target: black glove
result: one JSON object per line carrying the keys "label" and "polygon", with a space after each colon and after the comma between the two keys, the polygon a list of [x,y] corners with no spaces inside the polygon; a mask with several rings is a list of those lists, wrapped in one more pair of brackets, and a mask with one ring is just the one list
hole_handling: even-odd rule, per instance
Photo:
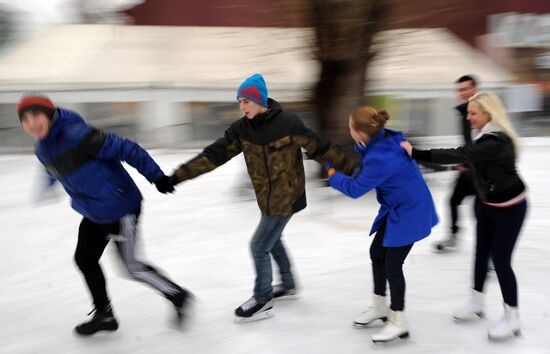
{"label": "black glove", "polygon": [[352,172],[351,176],[352,178],[356,178],[360,175],[362,171],[361,166],[357,166],[359,167],[355,167]]}
{"label": "black glove", "polygon": [[156,187],[159,192],[164,194],[168,193],[172,193],[176,190],[175,189],[174,187],[177,182],[174,180],[173,176],[168,176],[164,175],[156,181],[154,182]]}

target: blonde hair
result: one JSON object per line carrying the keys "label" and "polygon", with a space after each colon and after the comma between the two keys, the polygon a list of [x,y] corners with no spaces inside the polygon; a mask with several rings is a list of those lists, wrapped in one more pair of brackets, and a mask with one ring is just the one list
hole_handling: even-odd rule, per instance
{"label": "blonde hair", "polygon": [[519,138],[512,125],[505,108],[504,105],[500,99],[496,94],[489,92],[478,92],[469,99],[469,102],[476,102],[479,106],[481,111],[489,115],[492,122],[500,128],[512,141],[517,152],[520,148]]}
{"label": "blonde hair", "polygon": [[362,106],[355,109],[350,115],[353,128],[358,131],[362,131],[367,134],[371,138],[377,135],[384,127],[386,123],[390,118],[389,114],[386,110],[382,110],[378,111],[374,108],[370,106]]}

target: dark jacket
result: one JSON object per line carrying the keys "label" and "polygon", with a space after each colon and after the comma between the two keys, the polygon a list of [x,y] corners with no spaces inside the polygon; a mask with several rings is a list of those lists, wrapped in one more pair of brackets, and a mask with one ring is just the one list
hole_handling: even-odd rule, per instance
{"label": "dark jacket", "polygon": [[69,110],[57,109],[52,121],[48,135],[36,144],[36,156],[45,167],[51,177],[59,181],[71,198],[71,206],[78,212],[95,223],[104,224],[115,222],[123,216],[136,210],[141,204],[142,196],[138,188],[122,165],[120,161],[125,161],[140,172],[149,182],[153,182],[164,175],[159,167],[145,150],[135,143],[113,134],[106,134],[86,124],[78,114]]}
{"label": "dark jacket", "polygon": [[445,164],[471,163],[473,167],[474,182],[478,197],[483,201],[491,203],[501,203],[512,199],[524,191],[525,186],[518,174],[515,166],[516,152],[512,141],[504,132],[490,132],[483,135],[471,144],[454,149],[433,149],[424,151],[413,149],[412,159]]}
{"label": "dark jacket", "polygon": [[468,113],[467,110],[468,102],[466,102],[455,107],[462,119],[461,120],[462,132],[465,144],[472,144],[471,127],[469,120],[467,118]]}
{"label": "dark jacket", "polygon": [[[469,121],[467,118],[468,114],[467,110],[468,102],[465,102],[455,107],[461,117],[461,121],[462,133],[464,140],[464,144],[468,145],[473,143],[471,126]],[[463,182],[461,183],[466,183],[466,179],[470,182],[473,178],[473,172],[474,166],[470,164],[465,164],[466,170],[462,171],[459,177]]]}
{"label": "dark jacket", "polygon": [[249,175],[253,185],[260,210],[265,215],[289,215],[306,208],[305,176],[301,149],[304,148],[311,157],[321,163],[327,159],[338,169],[349,173],[360,163],[357,155],[348,157],[337,147],[332,146],[319,135],[306,127],[296,115],[283,110],[278,102],[268,99],[269,110],[251,119],[244,117],[232,123],[223,136],[205,148],[202,153],[181,166],[174,172],[174,176],[180,181],[191,179],[219,167],[243,151]]}
{"label": "dark jacket", "polygon": [[398,247],[411,244],[428,236],[431,232],[432,227],[437,224],[438,219],[431,194],[416,163],[408,157],[399,144],[404,138],[403,133],[383,128],[376,137],[367,143],[365,147],[355,147],[362,157],[362,164],[361,173],[356,177],[351,177],[339,172],[333,173],[329,180],[332,187],[353,198],[357,198],[376,188],[376,194],[380,207],[378,214],[370,230],[371,235],[379,229],[386,219],[386,231],[383,241],[383,247]]}

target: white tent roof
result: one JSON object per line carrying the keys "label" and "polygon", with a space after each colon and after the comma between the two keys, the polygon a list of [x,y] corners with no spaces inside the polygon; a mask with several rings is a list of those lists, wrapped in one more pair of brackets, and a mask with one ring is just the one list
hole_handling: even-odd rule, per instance
{"label": "white tent roof", "polygon": [[378,58],[371,67],[368,73],[369,79],[378,88],[419,87],[448,88],[458,78],[466,74],[474,74],[480,77],[482,84],[486,87],[501,87],[515,80],[515,76],[496,62],[444,28],[436,28],[434,29],[400,29],[381,32],[377,38],[380,45]]}
{"label": "white tent roof", "polygon": [[[315,33],[310,29],[211,27],[164,27],[109,25],[59,25],[46,28],[35,36],[5,51],[0,60],[0,83],[2,90],[69,90],[133,88],[164,88],[233,91],[244,78],[256,72],[263,73],[271,91],[294,91],[309,88],[317,79],[318,65],[310,54]],[[381,55],[368,70],[371,89],[403,89],[419,87],[450,88],[456,78],[466,73],[478,73],[485,86],[502,86],[514,79],[512,75],[444,29],[409,29],[382,32],[379,38],[384,39]]]}
{"label": "white tent roof", "polygon": [[282,83],[289,84],[309,81],[315,75],[316,67],[308,57],[309,51],[305,43],[312,32],[305,30],[230,28],[216,27],[168,27],[101,25],[63,25],[49,28],[35,37],[18,45],[0,59],[0,82],[4,87],[38,85],[48,87],[126,87],[165,86],[202,87],[233,87],[252,73],[260,72],[269,77],[272,84]]}

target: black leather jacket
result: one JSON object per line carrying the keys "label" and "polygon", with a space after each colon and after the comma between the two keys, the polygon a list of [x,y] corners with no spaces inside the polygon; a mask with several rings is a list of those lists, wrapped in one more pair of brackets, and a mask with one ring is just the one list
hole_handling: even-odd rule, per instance
{"label": "black leather jacket", "polygon": [[514,198],[525,190],[525,186],[518,174],[515,165],[516,154],[512,140],[504,132],[491,132],[485,134],[471,144],[453,149],[441,149],[421,150],[413,149],[412,159],[444,164],[470,163],[473,167],[474,181],[478,197],[483,201],[491,203],[502,203]]}

